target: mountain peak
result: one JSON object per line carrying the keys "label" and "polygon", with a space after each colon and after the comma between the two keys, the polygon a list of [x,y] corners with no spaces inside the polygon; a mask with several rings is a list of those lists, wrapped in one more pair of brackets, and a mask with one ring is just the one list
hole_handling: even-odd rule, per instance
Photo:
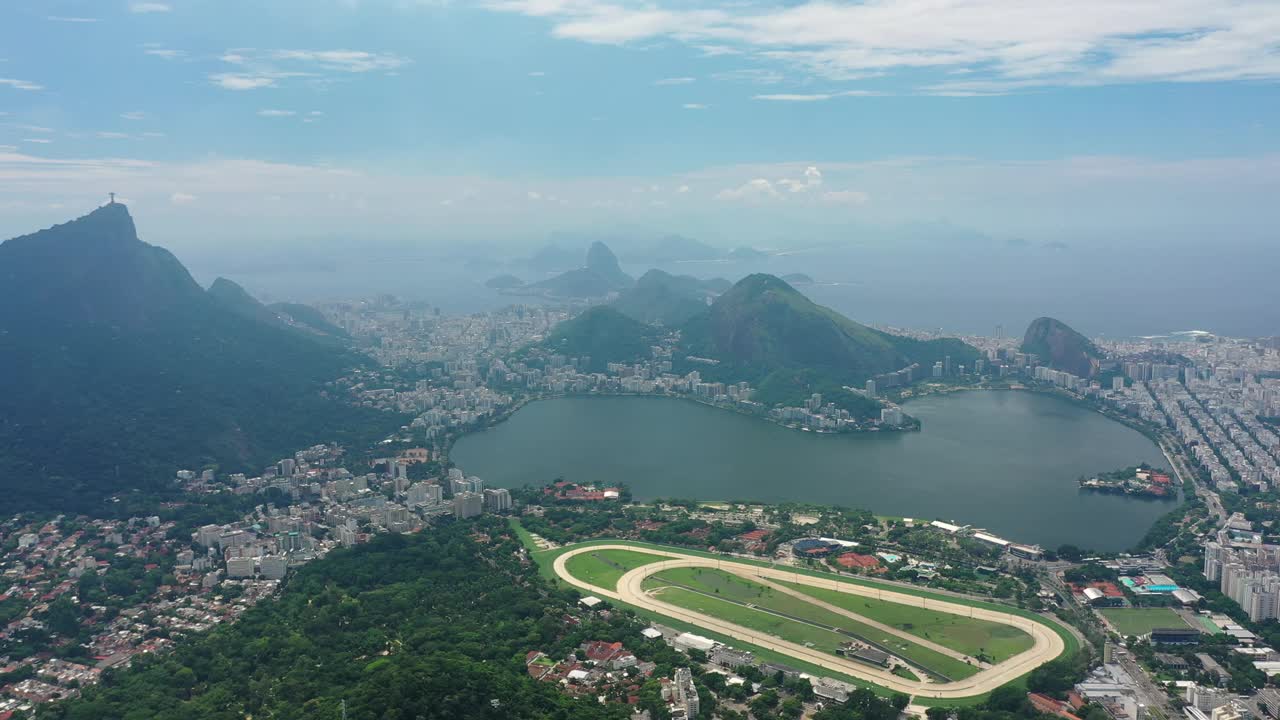
{"label": "mountain peak", "polygon": [[1027,328],[1021,348],[1023,352],[1037,355],[1041,362],[1055,369],[1062,370],[1083,377],[1091,377],[1096,371],[1101,353],[1089,339],[1058,319],[1050,317],[1041,317],[1034,320]]}
{"label": "mountain peak", "polygon": [[143,326],[158,316],[200,300],[202,290],[185,269],[167,250],[139,241],[133,220],[124,204],[112,202],[72,221],[0,243],[0,285],[5,286],[4,302],[0,304],[0,325],[38,324],[55,317],[61,322],[78,322],[108,326]]}
{"label": "mountain peak", "polygon": [[634,285],[634,279],[622,271],[616,256],[603,242],[597,241],[591,245],[586,257],[586,266],[571,270],[549,279],[539,282],[534,286],[549,290],[551,294],[566,297],[598,297]]}
{"label": "mountain peak", "polygon": [[780,278],[774,275],[766,273],[755,273],[746,276],[735,284],[734,289],[748,294],[755,295],[770,291],[775,291],[790,294],[798,294],[797,290]]}
{"label": "mountain peak", "polygon": [[136,227],[126,205],[122,203],[113,202],[99,207],[89,213],[60,227],[82,227],[91,232],[99,242],[119,242],[138,241]]}
{"label": "mountain peak", "polygon": [[588,269],[609,273],[621,273],[617,257],[607,245],[600,241],[594,241],[587,252],[586,265]]}

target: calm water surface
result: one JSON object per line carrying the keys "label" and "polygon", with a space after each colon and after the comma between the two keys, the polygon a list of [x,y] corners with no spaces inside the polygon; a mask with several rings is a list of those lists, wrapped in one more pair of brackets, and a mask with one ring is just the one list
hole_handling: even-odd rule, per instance
{"label": "calm water surface", "polygon": [[753,418],[676,399],[629,397],[577,397],[534,402],[497,427],[459,439],[451,457],[463,470],[504,488],[543,483],[558,477],[581,483],[627,483],[637,500],[665,497],[798,501],[863,507],[880,514],[948,520],[985,527],[1014,541],[1038,543],[1051,548],[1067,542],[1102,551],[1132,547],[1158,517],[1174,508],[1173,502],[1080,492],[1075,481],[1079,476],[1145,462],[1165,467],[1161,451],[1139,432],[1061,399],[1026,392],[990,391],[927,397],[909,403],[905,409],[923,421],[922,432],[824,435],[794,431]]}

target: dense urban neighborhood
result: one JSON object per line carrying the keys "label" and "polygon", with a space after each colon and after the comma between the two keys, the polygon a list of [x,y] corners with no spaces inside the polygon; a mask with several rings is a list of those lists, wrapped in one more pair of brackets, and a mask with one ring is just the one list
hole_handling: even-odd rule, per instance
{"label": "dense urban neighborhood", "polygon": [[[325,308],[331,320],[364,344],[379,366],[356,370],[331,384],[347,403],[404,418],[402,427],[371,448],[308,446],[251,475],[204,467],[176,472],[172,492],[148,514],[118,518],[16,516],[2,525],[4,695],[0,712],[33,712],[49,703],[75,697],[144,656],[165,656],[278,597],[298,570],[337,551],[380,543],[382,538],[471,527],[471,542],[496,543],[494,532],[514,532],[520,564],[585,540],[614,539],[707,552],[975,598],[1049,618],[1069,628],[1075,650],[1016,684],[1019,695],[1006,709],[1069,718],[1232,720],[1280,712],[1280,694],[1269,682],[1280,670],[1280,544],[1276,544],[1280,472],[1280,353],[1258,342],[1199,336],[1109,343],[1093,379],[1049,368],[1002,336],[963,338],[984,354],[974,367],[905,368],[847,390],[881,405],[880,417],[860,420],[815,394],[802,406],[763,406],[748,383],[704,382],[698,370],[676,375],[669,345],[652,346],[649,358],[592,371],[592,359],[536,349],[569,313],[532,306],[455,318],[383,298]],[[955,519],[884,517],[866,511],[796,503],[633,501],[628,487],[547,480],[545,487],[499,488],[453,464],[448,457],[454,439],[501,421],[524,404],[546,396],[583,393],[674,395],[813,431],[885,430],[907,425],[898,403],[923,394],[985,391],[1054,393],[1138,428],[1164,449],[1169,470],[1140,467],[1081,480],[1082,488],[1177,496],[1181,500],[1132,553],[1100,553],[1073,546],[1046,548]],[[520,650],[528,677],[568,697],[625,705],[651,717],[800,717],[853,702],[880,702],[848,678],[680,625],[641,619],[596,597],[578,596],[562,616],[567,628],[631,618],[639,638],[586,637],[569,649],[533,644]],[[842,654],[913,677],[946,676],[909,648],[853,636]],[[928,700],[904,698],[897,709],[923,713]],[[984,648],[968,661],[981,668],[996,659]]]}

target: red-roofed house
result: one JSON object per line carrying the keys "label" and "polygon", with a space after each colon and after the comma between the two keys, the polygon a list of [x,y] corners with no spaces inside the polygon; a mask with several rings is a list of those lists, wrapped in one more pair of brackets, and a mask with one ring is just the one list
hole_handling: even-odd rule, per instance
{"label": "red-roofed house", "polygon": [[1028,699],[1036,710],[1042,713],[1055,715],[1070,720],[1080,720],[1080,718],[1069,711],[1070,705],[1039,693],[1028,693]]}

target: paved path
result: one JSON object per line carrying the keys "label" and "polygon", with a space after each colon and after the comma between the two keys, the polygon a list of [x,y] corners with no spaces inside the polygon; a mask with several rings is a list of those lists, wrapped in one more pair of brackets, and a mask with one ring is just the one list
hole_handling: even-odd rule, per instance
{"label": "paved path", "polygon": [[[819,578],[782,569],[749,565],[726,559],[698,557],[654,548],[620,545],[595,545],[572,549],[556,558],[553,569],[562,580],[589,593],[614,599],[690,623],[840,673],[860,678],[892,690],[926,698],[963,698],[988,692],[1059,656],[1065,649],[1065,644],[1058,634],[1045,625],[1022,616],[884,589]],[[1034,642],[1032,648],[967,678],[945,683],[933,683],[899,677],[885,670],[846,658],[830,654],[662,601],[642,588],[643,579],[654,573],[680,567],[712,567],[751,577],[768,578],[817,587],[1014,626],[1030,634]],[[566,569],[567,560],[578,554],[611,549],[643,552],[672,559],[636,568],[624,574],[612,590],[591,585],[572,576]]]}

